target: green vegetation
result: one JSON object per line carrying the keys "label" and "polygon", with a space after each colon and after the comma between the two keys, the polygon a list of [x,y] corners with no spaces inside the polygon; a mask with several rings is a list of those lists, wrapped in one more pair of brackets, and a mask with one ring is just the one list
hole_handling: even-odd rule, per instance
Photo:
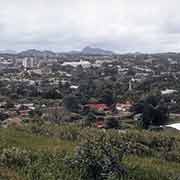
{"label": "green vegetation", "polygon": [[36,136],[21,129],[17,129],[19,130],[12,128],[8,129],[0,129],[0,137],[1,147],[11,148],[12,147],[16,147],[22,149],[29,149],[35,151],[41,151],[45,150],[52,151],[72,151],[75,146],[75,144],[74,143],[70,141],[66,141],[61,139],[56,138],[52,138],[43,136]]}
{"label": "green vegetation", "polygon": [[[129,179],[140,180],[157,180],[161,179],[166,180],[177,180],[180,176],[180,135],[176,133],[166,132],[150,132],[146,131],[130,130],[125,133],[122,133],[117,130],[106,130],[106,132],[91,128],[84,128],[77,125],[64,125],[60,126],[50,125],[34,125],[36,124],[25,127],[0,129],[0,179],[19,180],[55,180],[59,179],[66,180],[78,180],[82,179],[101,180]],[[92,176],[95,167],[97,174]],[[117,167],[120,170],[118,175]]]}
{"label": "green vegetation", "polygon": [[157,126],[163,125],[167,123],[169,119],[169,115],[168,108],[167,104],[165,103],[163,98],[160,96],[159,96],[150,95],[145,98],[139,101],[134,107],[134,113],[140,115],[139,118],[139,123],[140,127],[147,129],[152,125]]}

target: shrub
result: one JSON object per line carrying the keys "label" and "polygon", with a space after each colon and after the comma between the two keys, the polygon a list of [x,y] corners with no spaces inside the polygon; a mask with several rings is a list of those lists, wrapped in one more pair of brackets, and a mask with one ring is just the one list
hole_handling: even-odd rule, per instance
{"label": "shrub", "polygon": [[78,167],[79,172],[80,176],[80,179],[85,180],[83,179],[90,180],[105,180],[116,179],[120,179],[126,176],[127,174],[127,169],[120,163],[122,160],[123,155],[123,151],[114,147],[105,140],[107,139],[103,136],[99,136],[97,137],[89,137],[89,138],[85,140],[85,142],[80,145],[75,154],[71,159],[67,159],[67,163],[68,167],[74,169]]}
{"label": "shrub", "polygon": [[31,152],[26,150],[21,150],[17,148],[13,147],[14,148],[5,148],[1,150],[0,159],[0,164],[2,165],[6,165],[4,166],[10,167],[14,166],[14,167],[18,166],[19,167],[23,167],[31,163],[31,161],[35,158]]}
{"label": "shrub", "polygon": [[180,152],[174,151],[170,151],[172,152],[165,153],[164,156],[165,160],[169,161],[173,161],[174,162],[180,163]]}
{"label": "shrub", "polygon": [[119,127],[119,123],[117,119],[113,117],[110,117],[106,119],[105,122],[105,127],[108,128],[115,128],[115,129]]}

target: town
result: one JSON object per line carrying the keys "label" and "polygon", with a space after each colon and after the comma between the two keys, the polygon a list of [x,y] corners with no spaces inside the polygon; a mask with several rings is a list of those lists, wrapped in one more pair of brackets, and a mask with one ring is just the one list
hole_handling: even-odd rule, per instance
{"label": "town", "polygon": [[[135,53],[119,55],[108,52],[97,54],[92,52],[93,48],[90,50],[92,51],[71,53],[56,53],[49,51],[28,50],[17,54],[1,54],[0,57],[0,94],[1,126],[6,128],[10,124],[14,123],[19,125],[25,122],[33,122],[38,119],[44,122],[49,122],[58,124],[75,122],[89,126],[93,125],[99,128],[107,127],[106,119],[114,119],[120,122],[130,122],[130,124],[137,124],[138,118],[143,112],[138,112],[137,107],[140,102],[149,97],[153,100],[157,99],[156,107],[163,103],[164,110],[163,114],[170,116],[178,122],[178,118],[180,115],[180,101],[179,97],[180,89],[179,85],[180,77],[180,54],[176,53],[148,54]],[[169,124],[172,122],[168,122],[151,123],[148,125],[162,125]]]}
{"label": "town", "polygon": [[114,180],[118,179],[131,180],[157,180],[161,179],[178,180],[180,176],[180,141],[179,137],[180,123],[180,53],[168,53],[150,54],[138,53],[118,54],[97,48],[86,47],[82,51],[65,53],[56,53],[49,51],[29,50],[18,53],[0,53],[0,158],[0,179],[19,180],[23,179],[32,180],[55,180],[59,179],[74,180]]}

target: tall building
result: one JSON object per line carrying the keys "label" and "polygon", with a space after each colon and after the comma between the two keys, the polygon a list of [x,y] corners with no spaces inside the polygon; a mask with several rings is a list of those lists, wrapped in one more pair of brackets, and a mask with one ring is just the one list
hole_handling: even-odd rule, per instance
{"label": "tall building", "polygon": [[128,90],[131,91],[132,91],[132,80],[129,81],[129,86]]}
{"label": "tall building", "polygon": [[30,63],[30,68],[34,67],[34,59],[32,57],[29,59]]}
{"label": "tall building", "polygon": [[28,58],[26,58],[28,57],[24,58],[22,64],[25,69],[29,68],[28,67]]}
{"label": "tall building", "polygon": [[31,68],[34,67],[34,58],[30,57],[32,58],[25,57],[27,58],[24,58],[22,64],[26,71],[27,68]]}

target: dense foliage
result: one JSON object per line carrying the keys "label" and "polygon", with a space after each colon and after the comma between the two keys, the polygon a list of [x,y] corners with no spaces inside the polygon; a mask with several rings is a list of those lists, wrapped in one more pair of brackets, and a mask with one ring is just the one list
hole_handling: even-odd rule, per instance
{"label": "dense foliage", "polygon": [[146,129],[148,129],[148,127],[153,125],[155,126],[164,125],[169,119],[169,112],[167,104],[163,101],[165,100],[160,97],[161,96],[154,96],[150,95],[139,101],[134,107],[134,113],[136,114],[140,114],[140,119],[137,119],[140,121],[139,124],[142,127]]}
{"label": "dense foliage", "polygon": [[111,144],[107,143],[106,139],[104,136],[96,137],[91,137],[93,136],[87,138],[84,143],[79,146],[73,158],[69,159],[67,163],[68,163],[70,168],[76,168],[78,167],[80,175],[80,179],[85,180],[83,179],[92,180],[104,180],[117,179],[121,179],[127,177],[127,169],[121,164],[119,163],[122,161],[123,155],[123,149],[120,149],[112,146]]}

